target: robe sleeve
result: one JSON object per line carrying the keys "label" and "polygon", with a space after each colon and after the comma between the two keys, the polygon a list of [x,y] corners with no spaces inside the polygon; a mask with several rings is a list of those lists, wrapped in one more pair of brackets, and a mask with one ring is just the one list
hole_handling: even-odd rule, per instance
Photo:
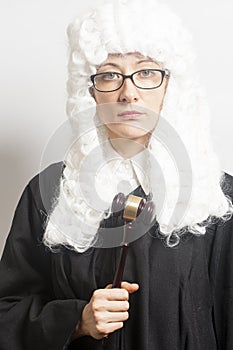
{"label": "robe sleeve", "polygon": [[11,229],[7,239],[0,266],[0,346],[1,350],[52,350],[67,349],[70,339],[75,327],[81,316],[82,311],[87,302],[83,300],[70,299],[62,300],[56,300],[53,291],[51,272],[51,252],[45,248],[41,241],[43,233],[43,227],[40,210],[38,208],[32,186],[29,184],[26,188],[20,200],[15,213]]}
{"label": "robe sleeve", "polygon": [[216,269],[214,269],[214,280],[215,284],[214,295],[214,310],[213,315],[215,323],[215,328],[218,347],[219,350],[233,350],[233,220],[231,219],[222,226],[216,241],[215,244],[215,263]]}

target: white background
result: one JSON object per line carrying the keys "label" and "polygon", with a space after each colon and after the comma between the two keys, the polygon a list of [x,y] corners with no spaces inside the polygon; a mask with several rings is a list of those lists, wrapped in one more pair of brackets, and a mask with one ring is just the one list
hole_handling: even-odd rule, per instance
{"label": "white background", "polygon": [[[0,107],[0,155],[1,159],[0,186],[0,253],[6,237],[18,199],[24,187],[31,177],[38,172],[42,152],[49,138],[57,127],[65,120],[67,47],[66,36],[66,27],[72,19],[99,2],[88,0],[84,2],[77,0],[0,0],[0,96],[1,100]],[[233,103],[233,52],[232,43],[233,21],[233,0],[175,0],[166,0],[181,17],[188,28],[192,32],[198,58],[197,63],[201,73],[203,83],[206,88],[212,115],[212,130],[214,146],[219,156],[223,170],[233,174],[233,161],[232,157],[233,141],[232,135],[233,119],[232,111]],[[146,16],[146,9],[142,15]]]}

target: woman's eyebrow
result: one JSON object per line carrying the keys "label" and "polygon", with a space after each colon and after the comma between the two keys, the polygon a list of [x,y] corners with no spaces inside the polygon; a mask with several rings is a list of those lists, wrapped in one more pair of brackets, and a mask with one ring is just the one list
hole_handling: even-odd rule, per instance
{"label": "woman's eyebrow", "polygon": [[159,64],[155,61],[151,59],[144,59],[140,60],[137,62],[138,64],[143,63],[153,63],[158,65]]}
{"label": "woman's eyebrow", "polygon": [[117,64],[112,62],[107,62],[105,63],[100,65],[98,68],[99,69],[106,66],[111,66],[119,68],[121,67]]}

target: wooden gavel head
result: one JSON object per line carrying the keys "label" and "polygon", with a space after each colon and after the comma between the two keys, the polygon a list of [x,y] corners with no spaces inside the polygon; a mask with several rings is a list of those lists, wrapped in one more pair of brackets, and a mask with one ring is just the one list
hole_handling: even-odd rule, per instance
{"label": "wooden gavel head", "polygon": [[134,195],[130,195],[126,197],[125,205],[123,213],[123,219],[125,220],[134,221],[137,217],[142,212],[145,207],[146,203],[146,200],[140,197]]}
{"label": "wooden gavel head", "polygon": [[125,221],[134,221],[143,211],[143,221],[148,224],[152,221],[154,210],[154,203],[152,202],[148,202],[143,198],[138,196],[132,195],[125,196],[123,193],[119,193],[114,197],[112,205],[112,209],[113,215],[114,215],[118,216],[120,211],[124,210],[122,216]]}

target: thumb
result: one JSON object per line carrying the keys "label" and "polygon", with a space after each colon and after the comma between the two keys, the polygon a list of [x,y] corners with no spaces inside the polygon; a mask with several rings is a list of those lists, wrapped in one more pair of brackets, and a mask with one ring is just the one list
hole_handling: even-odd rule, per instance
{"label": "thumb", "polygon": [[136,283],[130,283],[125,281],[121,283],[121,288],[126,289],[130,294],[135,292],[139,289],[139,285]]}

